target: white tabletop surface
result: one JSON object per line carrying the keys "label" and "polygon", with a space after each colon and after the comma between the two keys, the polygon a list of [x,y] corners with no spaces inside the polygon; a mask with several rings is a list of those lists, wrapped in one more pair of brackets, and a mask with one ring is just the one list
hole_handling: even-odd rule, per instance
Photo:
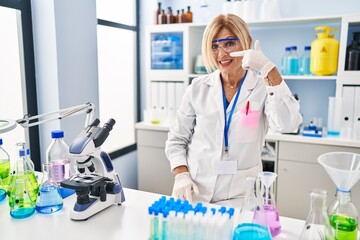
{"label": "white tabletop surface", "polygon": [[[77,239],[96,240],[145,240],[149,238],[150,228],[150,222],[147,209],[153,202],[159,199],[161,195],[152,193],[124,188],[126,201],[121,206],[114,205],[93,216],[86,221],[74,221],[70,219],[69,214],[76,200],[76,195],[72,195],[64,200],[64,206],[61,211],[48,215],[36,213],[32,216],[28,218],[19,220],[11,218],[7,199],[0,203],[0,239],[11,239],[18,240],[23,239],[50,240],[70,240]],[[281,217],[282,233],[274,239],[298,239],[305,221]],[[235,212],[235,227],[238,216],[239,211]]]}

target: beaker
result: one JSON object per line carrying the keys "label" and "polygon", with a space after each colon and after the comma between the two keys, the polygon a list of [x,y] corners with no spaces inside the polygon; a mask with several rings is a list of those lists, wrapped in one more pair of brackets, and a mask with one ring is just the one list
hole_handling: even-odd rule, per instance
{"label": "beaker", "polygon": [[333,230],[332,230],[327,212],[327,207],[326,202],[327,194],[326,190],[316,189],[311,191],[310,196],[310,210],[303,229],[299,239],[300,240],[332,240],[334,239]]}
{"label": "beaker", "polygon": [[234,231],[233,240],[248,240],[257,239],[266,240],[271,239],[271,234],[268,226],[266,214],[263,208],[262,200],[258,198],[258,178],[253,176],[249,176],[246,178],[247,188],[246,195],[241,210],[239,217],[239,223]]}
{"label": "beaker", "polygon": [[9,188],[9,198],[10,214],[13,218],[20,219],[26,218],[32,215],[35,211],[35,207],[33,201],[31,200],[29,192],[27,188],[28,184],[27,185],[27,180],[23,178],[19,178],[11,182]]}
{"label": "beaker", "polygon": [[[272,237],[277,236],[281,231],[281,226],[278,212],[276,206],[275,199],[273,191],[273,184],[278,174],[271,172],[265,172],[258,173],[258,177],[260,180],[260,186],[258,189],[258,198],[260,198],[263,205],[263,211],[265,212],[267,223],[271,233]],[[255,211],[254,222],[261,224],[261,221],[263,221],[263,217],[259,211]]]}
{"label": "beaker", "polygon": [[53,164],[51,163],[45,163],[43,166],[44,177],[45,181],[41,184],[40,191],[39,191],[36,203],[36,211],[40,213],[49,214],[61,210],[63,206],[63,201],[57,184],[54,180],[53,174],[54,174],[53,168]]}

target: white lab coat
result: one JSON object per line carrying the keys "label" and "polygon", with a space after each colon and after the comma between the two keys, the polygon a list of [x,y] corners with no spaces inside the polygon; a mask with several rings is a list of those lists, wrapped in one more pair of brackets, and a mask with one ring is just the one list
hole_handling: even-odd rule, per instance
{"label": "white lab coat", "polygon": [[[243,197],[246,190],[245,180],[247,176],[256,174],[262,170],[261,156],[265,135],[269,125],[274,131],[285,132],[295,132],[303,120],[299,112],[299,104],[293,97],[288,87],[284,81],[278,86],[266,86],[264,81],[249,70],[241,89],[240,94],[232,118],[228,133],[229,143],[229,159],[237,161],[236,174],[217,174],[215,168],[216,162],[227,160],[224,156],[224,117],[222,87],[220,78],[220,74],[218,70],[210,74],[194,79],[187,88],[177,112],[176,119],[170,129],[165,151],[172,170],[181,165],[187,165],[191,176],[199,188],[200,197],[194,196],[194,201],[214,202]],[[234,97],[227,108],[227,120],[235,98]],[[246,116],[245,109],[248,100],[251,108]]]}

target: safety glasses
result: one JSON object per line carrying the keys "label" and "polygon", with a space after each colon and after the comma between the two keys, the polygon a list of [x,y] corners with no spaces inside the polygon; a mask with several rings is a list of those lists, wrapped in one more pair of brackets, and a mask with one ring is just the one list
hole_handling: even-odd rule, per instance
{"label": "safety glasses", "polygon": [[212,53],[217,54],[218,54],[220,46],[225,52],[227,52],[228,53],[237,50],[240,46],[240,42],[238,38],[234,37],[232,38],[227,38],[217,39],[212,41]]}

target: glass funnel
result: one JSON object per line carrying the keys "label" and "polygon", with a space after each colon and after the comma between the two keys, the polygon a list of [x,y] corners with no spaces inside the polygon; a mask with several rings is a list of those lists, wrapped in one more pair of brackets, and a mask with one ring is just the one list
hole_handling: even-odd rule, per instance
{"label": "glass funnel", "polygon": [[[273,184],[278,174],[271,172],[265,172],[258,173],[258,177],[260,180],[260,185],[257,191],[263,205],[263,209],[265,213],[268,226],[270,230],[272,237],[277,236],[281,231],[281,226],[278,212],[276,206],[275,199],[273,191]],[[262,221],[262,216],[256,213],[255,211],[254,222]]]}
{"label": "glass funnel", "polygon": [[63,201],[61,196],[59,190],[58,186],[54,180],[53,175],[54,172],[52,166],[54,165],[51,163],[45,163],[43,166],[44,177],[45,181],[41,184],[40,190],[38,194],[36,205],[36,211],[40,213],[48,214],[61,210],[63,206]]}
{"label": "glass funnel", "polygon": [[351,188],[360,180],[360,155],[355,153],[343,152],[330,152],[319,156],[318,161],[325,169],[328,174],[337,187],[336,198],[330,206],[329,205],[328,212],[331,226],[334,230],[334,238],[338,240],[346,239],[347,240],[357,240],[358,228],[358,212],[351,200]]}
{"label": "glass funnel", "polygon": [[329,219],[327,212],[327,207],[326,203],[327,195],[327,190],[316,189],[311,191],[310,196],[310,210],[303,229],[301,234],[299,240],[334,240],[333,231],[331,227]]}

